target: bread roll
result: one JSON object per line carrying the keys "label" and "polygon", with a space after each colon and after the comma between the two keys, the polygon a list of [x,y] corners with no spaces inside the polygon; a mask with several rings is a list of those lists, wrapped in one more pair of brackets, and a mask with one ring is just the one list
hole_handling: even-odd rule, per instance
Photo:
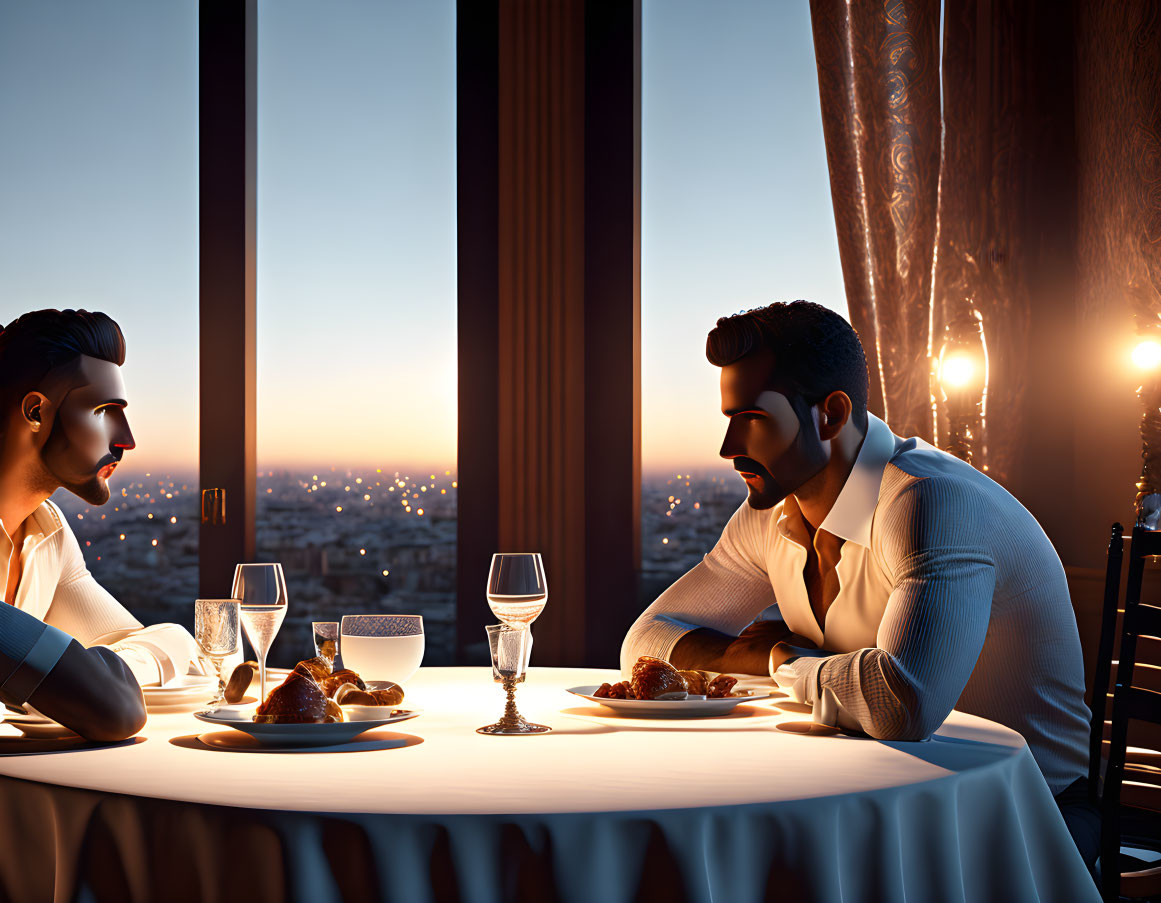
{"label": "bread roll", "polygon": [[246,691],[249,687],[258,671],[258,662],[249,661],[240,664],[234,669],[225,688],[224,698],[227,703],[235,704],[240,702],[244,697]]}

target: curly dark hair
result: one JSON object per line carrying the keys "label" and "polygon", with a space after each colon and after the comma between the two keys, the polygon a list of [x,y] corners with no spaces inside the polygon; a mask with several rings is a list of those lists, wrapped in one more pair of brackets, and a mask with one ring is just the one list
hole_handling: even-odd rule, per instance
{"label": "curly dark hair", "polygon": [[723,367],[761,349],[771,350],[775,359],[775,378],[790,385],[795,393],[809,406],[820,402],[832,391],[843,390],[852,400],[852,422],[865,433],[867,421],[868,372],[863,347],[855,330],[843,317],[819,304],[798,299],[793,302],[779,302],[719,319],[707,337],[706,356],[713,365]]}
{"label": "curly dark hair", "polygon": [[0,416],[0,431],[4,426],[8,412],[29,392],[35,390],[49,373],[84,356],[88,356],[123,365],[126,353],[125,339],[117,323],[105,313],[69,309],[65,310],[45,309],[24,314],[0,330]]}

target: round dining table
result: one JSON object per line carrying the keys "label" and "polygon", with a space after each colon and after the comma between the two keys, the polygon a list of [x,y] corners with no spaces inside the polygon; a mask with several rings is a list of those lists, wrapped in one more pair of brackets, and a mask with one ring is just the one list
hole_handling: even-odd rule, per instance
{"label": "round dining table", "polygon": [[619,679],[613,670],[532,668],[515,696],[522,714],[553,729],[541,735],[489,736],[475,731],[502,715],[505,694],[487,668],[422,668],[407,684],[405,706],[422,710],[418,717],[369,731],[342,745],[316,749],[261,748],[237,731],[200,722],[190,714],[153,714],[138,738],[107,746],[19,738],[11,727],[0,728],[0,898],[15,903],[54,901],[407,901],[736,901],[1098,901],[1098,895],[1027,745],[1015,731],[957,711],[924,742],[887,742],[813,726],[808,710],[779,694],[720,716],[681,718],[618,714],[566,691]]}

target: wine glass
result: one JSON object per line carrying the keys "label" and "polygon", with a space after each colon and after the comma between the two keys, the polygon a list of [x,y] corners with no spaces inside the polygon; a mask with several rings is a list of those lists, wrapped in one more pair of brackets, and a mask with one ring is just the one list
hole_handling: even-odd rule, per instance
{"label": "wine glass", "polygon": [[544,609],[547,599],[547,585],[540,553],[495,553],[493,557],[488,578],[487,601],[494,614],[506,624],[515,629],[528,627]]}
{"label": "wine glass", "polygon": [[248,640],[253,648],[259,663],[259,704],[265,701],[266,660],[269,649],[286,615],[287,609],[287,593],[285,579],[281,565],[277,563],[237,564],[234,578],[232,595],[238,600],[241,620]]}
{"label": "wine glass", "polygon": [[482,733],[497,734],[522,734],[547,732],[549,727],[527,722],[518,712],[515,705],[515,686],[524,680],[532,642],[530,625],[544,609],[547,599],[547,585],[540,553],[495,553],[493,557],[488,578],[486,597],[492,612],[505,623],[487,627],[495,681],[503,683],[508,696],[504,717],[497,723],[477,730]]}
{"label": "wine glass", "polygon": [[210,711],[216,711],[223,703],[226,684],[222,674],[224,660],[238,649],[239,641],[239,602],[235,599],[222,600],[208,599],[195,600],[194,627],[195,638],[203,654],[212,661],[218,681],[217,693],[210,705]]}
{"label": "wine glass", "polygon": [[385,615],[346,615],[341,619],[340,644],[344,667],[356,672],[370,685],[378,681],[388,681],[401,685],[413,676],[420,666],[425,649],[425,640],[422,615]]}
{"label": "wine glass", "polygon": [[515,704],[515,686],[525,680],[532,642],[531,633],[529,627],[513,628],[506,624],[486,626],[491,656],[494,680],[503,684],[507,697],[504,714],[498,722],[476,729],[479,734],[522,734],[545,733],[552,729],[547,726],[529,722],[520,715]]}

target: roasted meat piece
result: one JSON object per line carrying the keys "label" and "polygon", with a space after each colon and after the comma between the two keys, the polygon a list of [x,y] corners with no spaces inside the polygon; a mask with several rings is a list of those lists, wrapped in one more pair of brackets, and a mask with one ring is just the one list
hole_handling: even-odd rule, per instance
{"label": "roasted meat piece", "polygon": [[267,723],[322,723],[344,720],[338,704],[328,699],[315,681],[296,667],[280,685],[270,692],[267,698],[258,708],[253,721]]}
{"label": "roasted meat piece", "polygon": [[709,683],[709,678],[707,672],[696,670],[681,670],[679,673],[683,680],[687,691],[690,695],[707,695],[707,691]]}
{"label": "roasted meat piece", "polygon": [[650,700],[669,693],[686,693],[686,685],[679,672],[669,663],[661,659],[643,655],[632,668],[631,687],[635,698]]}
{"label": "roasted meat piece", "polygon": [[636,698],[629,683],[624,680],[615,684],[602,683],[598,689],[593,693],[594,697],[621,699],[632,699]]}
{"label": "roasted meat piece", "polygon": [[733,688],[737,683],[737,678],[731,676],[726,674],[719,674],[710,681],[706,695],[710,698],[723,698],[731,696]]}

